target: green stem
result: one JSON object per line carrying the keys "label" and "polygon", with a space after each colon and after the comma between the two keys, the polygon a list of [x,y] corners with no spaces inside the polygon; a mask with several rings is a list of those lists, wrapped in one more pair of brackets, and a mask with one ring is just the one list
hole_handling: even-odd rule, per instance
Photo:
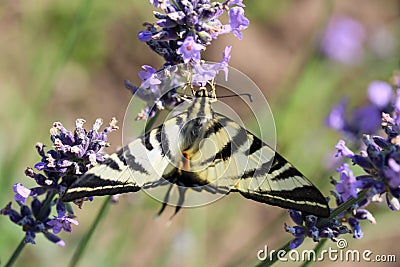
{"label": "green stem", "polygon": [[52,191],[52,193],[48,196],[43,205],[37,217],[38,220],[42,220],[47,211],[48,207],[50,206],[53,199],[57,193],[56,191]]}
{"label": "green stem", "polygon": [[25,242],[25,238],[22,238],[22,239],[17,247],[14,251],[12,255],[6,264],[5,267],[9,267],[13,266],[14,263],[22,251],[26,244]]}
{"label": "green stem", "polygon": [[[329,239],[324,239],[320,241],[319,241],[315,247],[314,249],[315,255],[318,255],[320,251],[323,247],[327,241]],[[311,260],[307,260],[309,261],[305,261],[301,266],[301,267],[305,267],[309,266],[312,262],[315,262]]]}
{"label": "green stem", "polygon": [[318,221],[316,226],[320,228],[321,227],[323,227],[328,224],[328,222],[332,219],[336,217],[350,208],[354,205],[354,204],[359,203],[363,200],[364,200],[367,193],[367,190],[363,190],[358,194],[357,198],[352,198],[352,197],[344,203],[339,206],[334,210],[333,210],[328,218],[323,218]]}
{"label": "green stem", "polygon": [[86,249],[89,242],[98,225],[102,219],[105,215],[111,201],[112,196],[110,195],[111,196],[107,196],[102,205],[91,227],[81,240],[81,241],[76,249],[74,254],[69,264],[70,267],[75,267],[78,262]]}

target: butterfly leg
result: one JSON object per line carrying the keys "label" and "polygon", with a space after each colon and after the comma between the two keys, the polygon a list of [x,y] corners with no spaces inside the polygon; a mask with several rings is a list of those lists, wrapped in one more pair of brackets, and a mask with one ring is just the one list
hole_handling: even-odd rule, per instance
{"label": "butterfly leg", "polygon": [[162,206],[158,213],[157,213],[155,217],[157,218],[158,217],[162,214],[165,209],[165,207],[166,207],[169,200],[169,197],[172,187],[175,185],[171,183],[168,189],[164,198]]}
{"label": "butterfly leg", "polygon": [[185,196],[186,190],[187,192],[187,187],[182,186],[178,186],[179,196],[178,202],[176,206],[174,214],[171,216],[170,220],[178,213],[182,206],[184,202]]}

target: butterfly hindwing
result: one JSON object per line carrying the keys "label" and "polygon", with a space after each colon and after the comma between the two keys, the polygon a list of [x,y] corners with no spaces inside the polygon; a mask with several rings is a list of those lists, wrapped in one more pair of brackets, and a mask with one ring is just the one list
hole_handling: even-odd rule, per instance
{"label": "butterfly hindwing", "polygon": [[[224,161],[226,166],[226,161],[232,161],[232,167],[227,176],[236,182],[234,187],[231,191],[237,191],[245,197],[260,202],[296,210],[299,210],[325,217],[329,215],[329,209],[325,198],[315,186],[290,163],[274,150],[254,135],[240,126],[240,125],[220,114],[213,115],[217,121],[222,122],[223,130],[218,130],[214,135],[210,135],[210,138],[214,138],[217,143],[225,139],[229,139],[231,143],[230,146],[231,151],[229,156]],[[215,175],[221,179],[226,179],[226,175],[218,171],[222,169],[215,168]],[[225,137],[228,132],[233,134],[229,138]],[[207,169],[205,173],[211,172]],[[222,147],[227,146],[218,145]]]}

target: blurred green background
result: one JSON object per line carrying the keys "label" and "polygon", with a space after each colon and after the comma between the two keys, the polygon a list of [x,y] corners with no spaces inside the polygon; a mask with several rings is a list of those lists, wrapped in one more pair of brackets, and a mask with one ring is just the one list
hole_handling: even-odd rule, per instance
{"label": "blurred green background", "polygon": [[[124,88],[123,81],[127,78],[139,85],[138,71],[144,63],[159,68],[162,60],[135,37],[144,21],[153,22],[152,7],[147,1],[80,1],[38,0],[34,1],[3,1],[0,5],[0,119],[0,207],[4,207],[13,197],[12,184],[21,182],[28,187],[35,185],[24,174],[25,167],[34,165],[39,159],[34,148],[38,140],[50,146],[49,129],[54,121],[61,121],[68,129],[73,129],[76,118],[85,117],[89,129],[97,117],[102,117],[106,122],[115,115],[121,122],[131,94]],[[247,1],[246,15],[251,21],[250,27],[243,32],[244,39],[240,41],[233,36],[222,36],[208,48],[205,59],[219,62],[224,45],[233,44],[231,66],[245,73],[262,89],[270,104],[276,120],[278,150],[318,186],[325,195],[330,194],[329,178],[332,174],[334,147],[340,135],[324,127],[324,120],[330,109],[344,95],[350,96],[350,107],[359,106],[366,102],[366,88],[371,80],[388,80],[400,61],[399,54],[400,1],[389,0],[323,1],[314,0],[284,1]],[[182,210],[168,226],[169,217],[174,209],[169,207],[160,219],[152,219],[161,205],[143,193],[122,196],[118,205],[112,205],[105,220],[101,222],[79,266],[251,266],[257,263],[257,251],[267,245],[271,249],[278,249],[292,237],[283,230],[283,222],[291,223],[285,211],[278,208],[257,203],[232,194],[206,207]],[[82,236],[90,226],[102,202],[100,197],[93,202],[85,204],[82,210],[75,211],[80,223],[71,234],[60,234],[67,244],[64,248],[58,247],[39,235],[36,245],[28,245],[15,266],[66,266]],[[363,57],[353,64],[345,64],[323,57],[319,52],[319,43],[324,29],[332,16],[348,16],[358,21],[365,28],[365,38],[362,43]],[[370,249],[376,254],[395,254],[400,261],[400,252],[397,244],[399,221],[398,215],[383,204],[371,206],[378,224],[361,223],[366,236],[360,241],[347,236],[351,248]],[[0,220],[0,257],[2,264],[6,261],[23,236],[22,230],[2,216]],[[111,152],[122,143],[120,133],[111,134]],[[352,265],[351,263],[325,262],[327,266]],[[311,248],[316,244],[308,241],[300,248]],[[326,245],[336,248],[331,241]]]}

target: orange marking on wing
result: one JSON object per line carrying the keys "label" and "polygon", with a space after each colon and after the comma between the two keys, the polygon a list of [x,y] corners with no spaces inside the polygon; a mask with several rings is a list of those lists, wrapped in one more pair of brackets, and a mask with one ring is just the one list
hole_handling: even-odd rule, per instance
{"label": "orange marking on wing", "polygon": [[186,152],[181,153],[183,154],[184,158],[184,166],[183,164],[184,170],[188,171],[189,169],[189,154]]}

